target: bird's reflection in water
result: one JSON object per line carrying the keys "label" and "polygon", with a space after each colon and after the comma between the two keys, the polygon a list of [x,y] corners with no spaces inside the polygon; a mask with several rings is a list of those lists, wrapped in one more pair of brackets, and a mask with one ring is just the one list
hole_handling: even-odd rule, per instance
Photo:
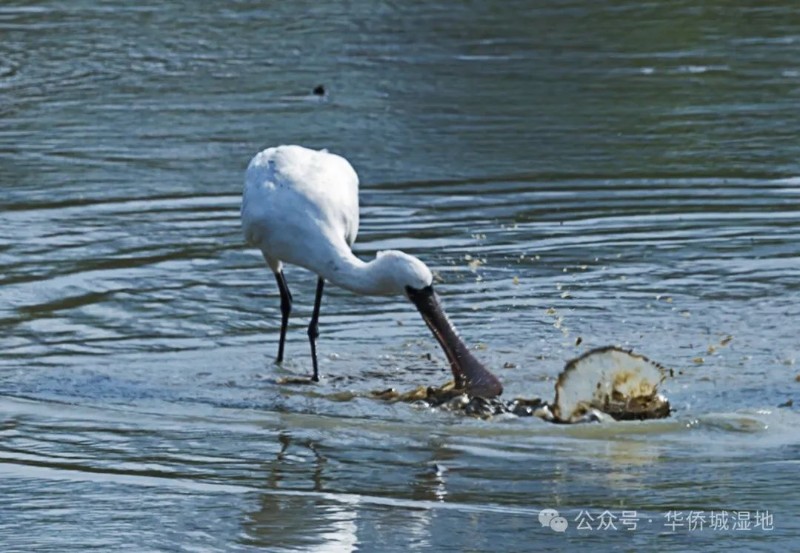
{"label": "bird's reflection in water", "polygon": [[356,542],[356,512],[343,502],[326,500],[318,494],[324,490],[323,478],[327,460],[319,451],[318,443],[310,439],[296,440],[290,432],[283,431],[277,435],[281,448],[274,461],[268,464],[266,486],[269,491],[261,495],[259,510],[250,514],[245,524],[246,542],[252,545],[320,551],[333,550],[346,552],[354,550]]}
{"label": "bird's reflection in water", "polygon": [[[359,477],[372,478],[350,463],[335,459],[336,451],[316,440],[296,437],[291,432],[283,431],[277,435],[281,450],[266,468],[265,490],[261,494],[258,510],[250,514],[245,523],[243,541],[249,545],[317,551],[355,551],[360,541],[373,542],[378,539],[387,546],[400,537],[395,530],[402,521],[404,542],[397,541],[398,547],[404,543],[430,544],[434,510],[432,503],[444,502],[447,497],[448,461],[458,454],[432,440],[425,449],[423,461],[411,464],[392,464],[387,457],[387,473],[376,478],[390,477],[397,487],[388,483],[383,491],[376,491],[374,482],[358,482]],[[350,478],[343,476],[342,472],[351,472]]]}

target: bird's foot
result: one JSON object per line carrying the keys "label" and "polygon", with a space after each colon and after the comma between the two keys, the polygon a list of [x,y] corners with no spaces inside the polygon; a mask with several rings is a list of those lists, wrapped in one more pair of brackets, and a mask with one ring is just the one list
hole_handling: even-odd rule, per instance
{"label": "bird's foot", "polygon": [[317,384],[318,380],[316,381],[311,377],[284,376],[277,379],[277,384],[282,385],[289,385],[302,384],[307,385],[312,384]]}

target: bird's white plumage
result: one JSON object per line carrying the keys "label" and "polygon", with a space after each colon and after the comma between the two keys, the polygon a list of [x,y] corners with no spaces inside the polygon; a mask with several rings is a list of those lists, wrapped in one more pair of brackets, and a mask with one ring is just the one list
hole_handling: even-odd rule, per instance
{"label": "bird's white plumage", "polygon": [[242,217],[245,236],[248,242],[270,255],[272,263],[282,261],[307,267],[311,258],[300,246],[327,240],[330,250],[354,243],[358,228],[358,177],[350,164],[342,157],[323,151],[317,151],[297,146],[280,146],[267,149],[254,156],[247,169],[242,208]]}
{"label": "bird's white plumage", "polygon": [[259,248],[272,269],[277,272],[283,262],[304,267],[340,286],[362,294],[379,295],[403,294],[406,286],[420,289],[432,283],[431,271],[415,257],[396,251],[385,252],[367,264],[353,255],[350,248],[356,237],[359,223],[358,184],[357,174],[348,161],[338,155],[297,146],[279,146],[263,150],[252,159],[246,172],[242,209],[243,230],[248,243]]}
{"label": "bird's white plumage", "polygon": [[371,295],[405,295],[417,308],[447,357],[457,384],[482,397],[490,398],[502,394],[502,386],[498,379],[476,360],[447,317],[432,286],[432,275],[428,267],[417,258],[399,251],[380,252],[374,260],[366,263],[355,256],[350,249],[358,231],[358,178],[351,165],[342,157],[324,151],[316,151],[297,146],[280,146],[262,151],[253,158],[246,172],[242,209],[242,222],[246,241],[260,249],[266,261],[275,274],[281,297],[281,330],[277,362],[282,362],[288,318],[291,312],[292,298],[281,267],[284,262],[304,267],[319,275],[313,313],[308,329],[314,370],[312,380],[319,380],[316,350],[320,304],[325,280],[360,294]]}

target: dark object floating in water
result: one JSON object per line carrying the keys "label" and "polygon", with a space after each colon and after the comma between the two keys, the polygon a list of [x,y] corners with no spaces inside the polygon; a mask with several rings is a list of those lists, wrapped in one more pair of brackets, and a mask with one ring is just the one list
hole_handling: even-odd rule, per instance
{"label": "dark object floating in water", "polygon": [[657,391],[669,372],[663,366],[631,351],[609,346],[592,350],[568,362],[559,377],[555,386],[556,396],[552,405],[538,398],[532,399],[517,398],[512,400],[490,399],[470,396],[450,383],[439,388],[421,387],[401,395],[392,389],[372,393],[373,397],[384,400],[412,402],[453,411],[462,411],[467,415],[482,418],[505,414],[520,416],[535,416],[551,422],[568,423],[602,421],[610,418],[616,420],[639,420],[665,418],[670,414],[670,402]]}
{"label": "dark object floating in water", "polygon": [[323,96],[326,94],[326,90],[324,86],[321,84],[316,86],[313,90],[313,94],[319,96]]}

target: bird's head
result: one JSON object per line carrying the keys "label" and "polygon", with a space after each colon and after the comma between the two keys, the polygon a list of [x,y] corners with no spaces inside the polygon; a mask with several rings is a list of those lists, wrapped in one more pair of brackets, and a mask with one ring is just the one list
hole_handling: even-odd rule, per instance
{"label": "bird's head", "polygon": [[420,260],[413,256],[397,250],[379,251],[375,262],[379,265],[384,287],[390,295],[407,295],[405,289],[409,288],[420,290],[432,284],[433,276],[429,268]]}
{"label": "bird's head", "polygon": [[402,293],[413,303],[443,349],[451,367],[457,387],[464,388],[473,395],[490,398],[500,395],[502,391],[502,386],[498,379],[476,359],[461,339],[444,310],[433,286],[433,277],[429,268],[417,258],[399,251],[379,252],[376,260],[385,279],[384,284],[386,290],[396,294]]}

